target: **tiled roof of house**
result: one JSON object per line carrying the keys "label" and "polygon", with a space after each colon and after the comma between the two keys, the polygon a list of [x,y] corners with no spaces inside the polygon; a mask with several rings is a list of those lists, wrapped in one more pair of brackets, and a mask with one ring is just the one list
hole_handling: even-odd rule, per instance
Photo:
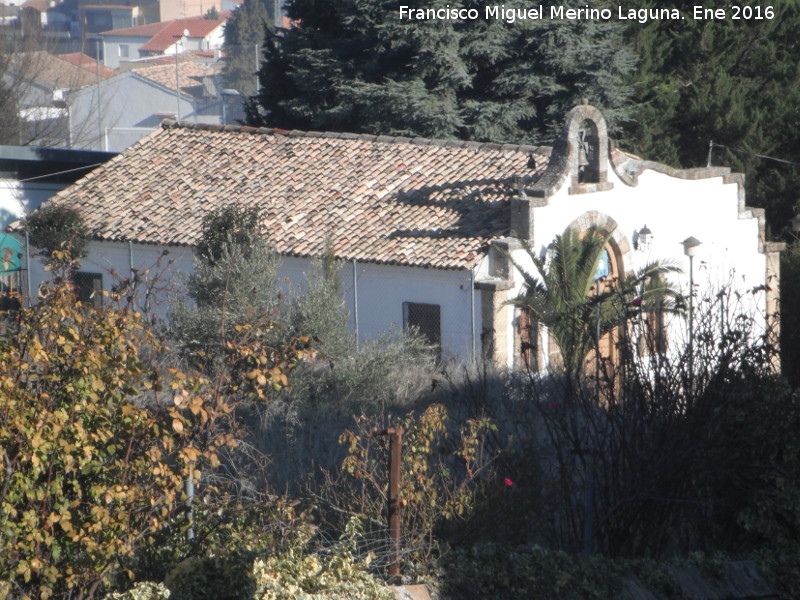
{"label": "tiled roof of house", "polygon": [[164,27],[154,34],[151,39],[138,49],[141,51],[158,52],[163,52],[178,41],[184,35],[184,31],[188,31],[187,38],[204,38],[221,25],[225,23],[226,19],[206,19],[201,17],[193,18],[179,19],[162,23]]}
{"label": "tiled roof of house", "polygon": [[21,8],[32,8],[40,12],[46,12],[49,7],[49,0],[27,0],[21,4]]}
{"label": "tiled roof of house", "polygon": [[[199,99],[203,97],[203,78],[216,75],[220,70],[213,66],[188,59],[179,59],[178,76],[180,83],[180,91],[184,94]],[[149,66],[133,69],[134,73],[152,81],[175,92],[177,86],[176,79],[175,59],[173,57],[168,63],[154,66]]]}
{"label": "tiled roof of house", "polygon": [[143,37],[151,37],[155,35],[160,31],[166,27],[169,22],[156,22],[137,26],[106,31],[99,35],[118,36]]}
{"label": "tiled roof of house", "polygon": [[[63,54],[57,55],[60,59],[81,67],[96,75],[97,71],[97,60],[81,52],[75,52],[73,53]],[[100,76],[105,79],[113,76],[117,73],[115,70],[100,64]]]}
{"label": "tiled roof of house", "polygon": [[[72,204],[80,209],[98,239],[172,245],[195,245],[200,237],[203,216],[212,208],[237,202],[263,209],[263,231],[280,254],[305,257],[322,255],[329,240],[340,259],[424,267],[469,269],[484,255],[490,240],[510,234],[510,198],[517,193],[516,177],[536,178],[547,164],[548,148],[347,134],[303,132],[165,122],[162,127],[58,195],[51,202]],[[537,168],[528,168],[531,154],[535,154]]]}
{"label": "tiled roof of house", "polygon": [[37,51],[28,53],[11,53],[10,58],[11,71],[32,78],[55,88],[61,88],[70,89],[96,83],[96,74],[86,69],[45,51]]}
{"label": "tiled roof of house", "polygon": [[204,38],[227,21],[230,11],[224,11],[218,19],[208,19],[201,17],[186,18],[148,24],[127,28],[112,30],[101,33],[101,35],[112,37],[116,36],[142,38],[149,38],[137,51],[145,53],[163,53],[174,44],[188,31],[188,38]]}

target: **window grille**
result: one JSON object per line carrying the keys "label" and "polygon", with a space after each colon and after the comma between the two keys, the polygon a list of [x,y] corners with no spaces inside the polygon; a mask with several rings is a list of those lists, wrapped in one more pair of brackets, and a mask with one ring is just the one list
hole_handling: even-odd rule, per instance
{"label": "window grille", "polygon": [[95,308],[101,308],[103,304],[103,289],[102,274],[79,271],[76,271],[73,277],[77,300],[86,305]]}
{"label": "window grille", "polygon": [[441,332],[440,305],[436,304],[432,304],[408,302],[403,302],[403,321],[405,329],[415,329],[423,336],[430,345],[435,347],[440,353],[441,349]]}

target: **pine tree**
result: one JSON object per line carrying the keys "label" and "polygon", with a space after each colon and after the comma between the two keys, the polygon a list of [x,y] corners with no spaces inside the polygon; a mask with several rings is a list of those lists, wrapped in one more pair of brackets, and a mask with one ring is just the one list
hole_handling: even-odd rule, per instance
{"label": "pine tree", "polygon": [[[653,21],[645,26],[630,26],[640,67],[633,81],[635,92],[635,125],[629,128],[623,145],[643,156],[682,167],[705,166],[709,159],[710,142],[714,143],[711,154],[711,164],[729,166],[736,171],[745,173],[749,204],[766,208],[768,221],[775,236],[784,231],[796,197],[793,181],[798,175],[788,165],[760,158],[756,154],[800,162],[800,144],[794,134],[800,121],[797,108],[800,104],[800,49],[795,40],[800,7],[794,0],[773,7],[774,18],[732,20],[730,6],[724,5],[730,18],[723,20],[694,20],[690,18],[693,1],[677,2],[688,18],[680,21]],[[643,6],[653,2],[639,2]]]}
{"label": "pine tree", "polygon": [[[799,384],[795,366],[800,355],[800,330],[792,316],[796,311],[792,290],[798,289],[800,262],[796,238],[789,232],[789,221],[800,209],[796,190],[800,169],[800,143],[796,134],[800,124],[800,46],[796,41],[800,4],[797,0],[788,0],[771,6],[773,18],[743,20],[696,21],[690,18],[693,1],[677,2],[688,18],[680,21],[654,21],[644,27],[630,27],[641,66],[633,81],[636,102],[635,123],[623,144],[641,155],[684,167],[712,165],[724,165],[744,174],[748,205],[766,208],[767,238],[794,242],[782,257],[781,276],[782,297],[781,346],[785,373],[795,385]],[[719,1],[705,4],[725,8],[732,17],[730,7]],[[658,4],[640,0],[641,6]]]}
{"label": "pine tree", "polygon": [[[567,110],[586,97],[605,112],[613,128],[626,118],[627,89],[621,80],[633,69],[633,58],[622,42],[622,26],[617,22],[520,20],[513,23],[484,18],[484,4],[471,0],[456,2],[409,0],[408,8],[476,8],[481,16],[475,20],[400,20],[398,7],[373,0],[293,0],[288,3],[288,15],[299,26],[267,37],[264,67],[260,70],[261,93],[249,108],[250,122],[286,128],[331,130],[488,141],[551,142]],[[529,6],[523,3],[505,3],[506,8]]]}

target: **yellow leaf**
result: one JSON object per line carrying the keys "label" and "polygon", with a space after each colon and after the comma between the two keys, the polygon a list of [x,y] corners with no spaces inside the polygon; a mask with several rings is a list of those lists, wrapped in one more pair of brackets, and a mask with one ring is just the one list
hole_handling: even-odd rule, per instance
{"label": "yellow leaf", "polygon": [[193,414],[196,415],[200,412],[202,408],[203,402],[202,398],[196,397],[191,400],[190,409]]}
{"label": "yellow leaf", "polygon": [[182,450],[183,455],[185,456],[187,460],[193,462],[197,460],[200,456],[200,452],[196,448],[192,447],[187,447]]}
{"label": "yellow leaf", "polygon": [[180,420],[176,419],[173,419],[172,425],[173,429],[176,433],[182,433],[184,428],[183,424]]}

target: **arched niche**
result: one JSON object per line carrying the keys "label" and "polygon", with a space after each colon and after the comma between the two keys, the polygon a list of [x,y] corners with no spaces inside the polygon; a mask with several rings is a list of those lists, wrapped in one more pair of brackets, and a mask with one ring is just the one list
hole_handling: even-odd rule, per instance
{"label": "arched niche", "polygon": [[568,114],[563,134],[566,138],[568,153],[567,161],[570,181],[569,194],[612,190],[613,184],[608,181],[609,146],[606,122],[599,110],[586,103],[573,108]]}

